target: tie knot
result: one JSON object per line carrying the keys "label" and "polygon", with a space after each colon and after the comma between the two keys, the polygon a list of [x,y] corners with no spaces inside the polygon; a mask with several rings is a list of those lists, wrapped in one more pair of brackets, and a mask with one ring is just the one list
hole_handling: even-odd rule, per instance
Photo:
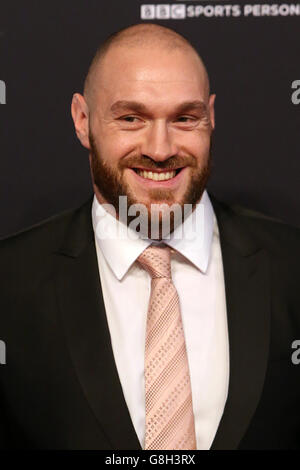
{"label": "tie knot", "polygon": [[150,275],[152,279],[157,278],[171,278],[171,251],[169,247],[165,245],[159,246],[150,245],[147,249],[146,248],[138,258],[138,261],[141,265]]}

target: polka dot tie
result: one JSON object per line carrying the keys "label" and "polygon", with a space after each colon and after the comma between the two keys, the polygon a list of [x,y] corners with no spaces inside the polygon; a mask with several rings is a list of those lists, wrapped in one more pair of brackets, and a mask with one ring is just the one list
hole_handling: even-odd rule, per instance
{"label": "polka dot tie", "polygon": [[151,245],[138,257],[138,262],[151,275],[151,293],[148,311],[146,335],[145,356],[145,397],[146,415],[145,450],[196,450],[195,430],[189,369],[177,290],[172,282],[171,273],[171,251],[169,247]]}

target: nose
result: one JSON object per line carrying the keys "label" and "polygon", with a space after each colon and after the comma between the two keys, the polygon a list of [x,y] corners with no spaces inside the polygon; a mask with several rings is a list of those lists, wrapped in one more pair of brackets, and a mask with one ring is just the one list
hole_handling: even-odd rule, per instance
{"label": "nose", "polygon": [[174,136],[171,135],[166,122],[162,120],[157,120],[151,124],[148,129],[143,142],[141,149],[142,154],[147,156],[156,161],[163,161],[177,154],[177,147],[174,141]]}

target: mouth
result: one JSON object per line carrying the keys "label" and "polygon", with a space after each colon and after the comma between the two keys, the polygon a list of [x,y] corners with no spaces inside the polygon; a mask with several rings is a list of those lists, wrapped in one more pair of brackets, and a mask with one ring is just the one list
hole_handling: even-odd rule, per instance
{"label": "mouth", "polygon": [[142,168],[128,168],[135,176],[137,180],[142,184],[147,187],[162,187],[160,188],[176,186],[179,183],[187,169],[187,167],[182,167],[174,169],[154,170],[150,170]]}
{"label": "mouth", "polygon": [[183,166],[182,168],[161,170],[149,170],[141,168],[132,168],[133,171],[137,174],[145,179],[150,179],[156,181],[165,181],[173,178],[177,176],[183,169]]}

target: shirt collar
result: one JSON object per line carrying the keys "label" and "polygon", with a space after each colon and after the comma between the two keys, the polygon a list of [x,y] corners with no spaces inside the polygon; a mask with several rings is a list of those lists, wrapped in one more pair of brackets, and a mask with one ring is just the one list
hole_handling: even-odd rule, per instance
{"label": "shirt collar", "polygon": [[124,223],[120,222],[100,204],[95,195],[92,206],[92,220],[96,241],[107,262],[118,280],[122,279],[131,266],[142,252],[152,243],[165,243],[180,253],[196,266],[200,270],[204,273],[207,271],[211,250],[214,227],[216,220],[211,202],[206,190],[204,192],[201,199],[196,206],[195,210],[185,219],[184,223],[176,228],[169,238],[160,241],[148,239],[144,239],[131,229],[127,227]]}

